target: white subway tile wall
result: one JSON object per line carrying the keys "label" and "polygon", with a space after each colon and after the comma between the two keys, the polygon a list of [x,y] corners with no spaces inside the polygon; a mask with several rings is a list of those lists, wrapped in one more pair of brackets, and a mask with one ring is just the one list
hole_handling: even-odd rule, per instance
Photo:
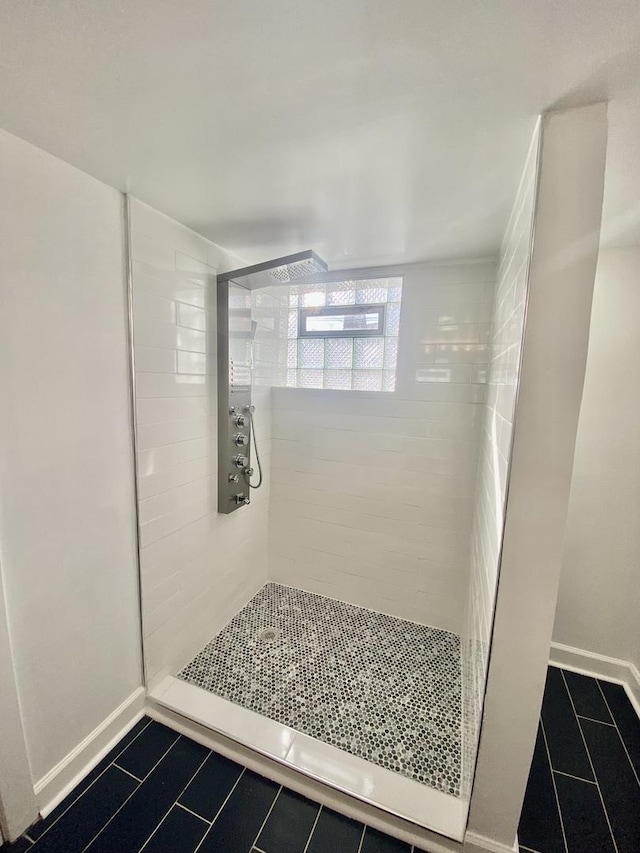
{"label": "white subway tile wall", "polygon": [[[530,148],[514,206],[502,245],[491,329],[491,358],[488,368],[487,403],[482,428],[480,461],[474,507],[470,573],[463,647],[463,718],[465,729],[463,741],[463,794],[470,791],[482,713],[503,528],[507,480],[525,315],[536,184],[538,139],[537,131]],[[485,329],[479,329],[478,334],[485,340]]]}
{"label": "white subway tile wall", "polygon": [[[412,266],[405,271],[397,358],[394,394],[364,390],[313,390],[316,370],[298,371],[309,375],[310,388],[274,388],[269,558],[271,580],[459,633],[464,622],[475,483],[486,392],[486,372],[474,370],[489,363],[491,308],[495,285],[495,263]],[[352,350],[345,356],[338,340],[326,340],[324,356],[337,370],[350,368]],[[331,300],[347,298],[337,289]],[[372,299],[372,293],[362,291],[361,300]],[[313,294],[301,292],[299,303]],[[422,373],[437,369],[437,378]]]}
{"label": "white subway tile wall", "polygon": [[252,505],[225,516],[217,513],[216,299],[215,270],[238,268],[243,263],[192,231],[132,199],[132,230],[134,343],[136,371],[136,413],[143,622],[146,669],[152,686],[166,673],[177,671],[225,624],[267,580],[267,519],[271,434],[270,387],[277,379],[280,356],[278,349],[279,299],[278,287],[253,295],[252,308],[257,323],[255,339],[256,421],[261,459],[265,473],[265,485],[252,495]]}

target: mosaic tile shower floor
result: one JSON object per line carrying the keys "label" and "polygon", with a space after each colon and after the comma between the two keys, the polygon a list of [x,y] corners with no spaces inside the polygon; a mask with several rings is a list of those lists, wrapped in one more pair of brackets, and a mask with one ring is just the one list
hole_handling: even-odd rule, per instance
{"label": "mosaic tile shower floor", "polygon": [[388,616],[303,591],[271,583],[266,585],[177,676],[184,680],[289,727],[448,794],[459,796],[461,767],[461,674],[459,637],[451,633]]}

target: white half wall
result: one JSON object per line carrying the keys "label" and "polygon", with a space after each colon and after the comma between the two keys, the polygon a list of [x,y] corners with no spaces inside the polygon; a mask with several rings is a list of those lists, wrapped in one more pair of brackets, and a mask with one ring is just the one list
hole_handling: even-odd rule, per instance
{"label": "white half wall", "polygon": [[534,216],[534,237],[519,389],[516,406],[513,444],[495,617],[476,773],[472,791],[469,824],[469,836],[489,839],[505,848],[514,845],[537,729],[547,667],[559,580],[579,411],[585,373],[590,316],[599,240],[607,134],[606,105],[600,104],[543,116],[539,185]]}
{"label": "white half wall", "polygon": [[270,575],[273,580],[410,620],[459,633],[462,629],[466,594],[473,503],[485,399],[491,316],[496,270],[495,261],[405,267],[400,325],[396,392],[381,392],[280,389],[273,390],[273,476],[270,517]]}
{"label": "white half wall", "polygon": [[34,783],[43,778],[141,685],[141,671],[128,367],[123,214],[122,194],[21,140],[0,130],[0,232],[4,238],[0,261],[0,401],[0,535],[1,565],[21,713]]}
{"label": "white half wall", "polygon": [[594,296],[584,393],[579,422],[559,592],[553,636],[554,642],[629,662],[640,670],[640,388],[637,380],[640,361],[640,248],[602,250],[599,255]]}

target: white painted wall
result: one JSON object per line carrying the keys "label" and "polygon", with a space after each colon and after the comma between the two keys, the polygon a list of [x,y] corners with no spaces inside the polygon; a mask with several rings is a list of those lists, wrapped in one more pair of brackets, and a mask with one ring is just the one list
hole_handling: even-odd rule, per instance
{"label": "white painted wall", "polygon": [[637,331],[640,314],[640,248],[601,250],[598,261],[583,401],[581,406],[559,594],[553,636],[554,641],[588,651],[628,661],[640,669],[640,388],[637,381],[640,362],[640,336]]}
{"label": "white painted wall", "polygon": [[[606,105],[597,105],[543,116],[539,187],[534,216],[535,238],[529,276],[529,292],[499,581],[483,720],[465,850],[512,850],[514,843],[535,740],[546,673],[559,580],[578,419],[585,372],[591,306],[600,231],[607,135]],[[483,844],[488,838],[494,846]]]}
{"label": "white painted wall", "polygon": [[510,459],[516,396],[523,336],[531,248],[539,134],[536,127],[501,249],[491,327],[491,360],[489,368],[487,401],[482,428],[481,451],[475,499],[463,649],[463,713],[465,736],[463,740],[463,790],[468,796],[473,776],[485,688],[504,520],[508,468]]}
{"label": "white painted wall", "polygon": [[[252,504],[225,516],[217,512],[217,353],[215,272],[243,266],[240,260],[171,219],[131,199],[131,247],[133,262],[133,297],[139,507],[144,647],[147,679],[151,686],[168,673],[173,674],[210,640],[267,580],[267,538],[270,443],[270,386],[254,388],[259,447],[266,474],[264,487],[252,494]],[[258,337],[264,352],[271,353],[265,328],[268,306],[263,304]]]}
{"label": "white painted wall", "polygon": [[15,841],[22,833],[38,816],[38,810],[30,768],[21,716],[16,678],[7,619],[5,599],[0,567],[0,682],[2,686],[0,693],[0,719],[2,723],[0,731],[0,846],[4,840]]}
{"label": "white painted wall", "polygon": [[0,261],[0,401],[0,543],[2,570],[18,690],[33,781],[40,779],[141,685],[126,319],[122,195],[59,160],[5,132],[0,132],[0,232],[4,238]]}
{"label": "white painted wall", "polygon": [[462,627],[466,595],[473,498],[485,397],[491,311],[496,271],[494,262],[409,267],[405,268],[396,393],[285,389],[273,389],[273,477],[270,518],[270,575],[273,580],[458,633]]}

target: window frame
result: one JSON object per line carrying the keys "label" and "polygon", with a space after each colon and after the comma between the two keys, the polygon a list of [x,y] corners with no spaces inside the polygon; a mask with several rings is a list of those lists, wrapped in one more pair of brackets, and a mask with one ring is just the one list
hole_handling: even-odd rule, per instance
{"label": "window frame", "polygon": [[[386,313],[386,303],[369,303],[368,304],[340,305],[298,308],[298,331],[297,338],[345,338],[368,337],[385,337]],[[356,329],[317,331],[306,331],[306,325],[307,317],[322,316],[340,316],[348,314],[367,314],[370,313],[377,313],[380,319],[377,329]]]}

